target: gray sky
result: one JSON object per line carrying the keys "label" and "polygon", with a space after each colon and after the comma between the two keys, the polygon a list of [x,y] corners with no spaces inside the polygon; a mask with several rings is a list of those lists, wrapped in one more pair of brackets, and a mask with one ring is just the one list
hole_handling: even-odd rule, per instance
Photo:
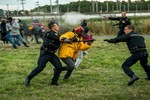
{"label": "gray sky", "polygon": [[[20,4],[20,0],[0,0],[0,9],[8,10],[6,9],[13,10],[22,10],[22,5]],[[50,4],[50,0],[24,0],[25,2],[24,9],[26,10],[30,10],[36,7],[36,2],[38,1],[39,2],[39,6],[49,5]],[[61,4],[65,4],[73,1],[80,1],[78,0],[59,0],[60,5]],[[52,0],[52,4],[56,4],[55,1],[57,0]],[[94,1],[108,1],[106,0],[93,0]],[[110,1],[117,1],[115,0],[107,0]],[[128,1],[126,0],[120,0],[123,1]],[[91,1],[91,0],[87,0],[87,1]],[[131,1],[136,1],[134,0],[133,0]],[[79,0],[81,1],[83,0]]]}

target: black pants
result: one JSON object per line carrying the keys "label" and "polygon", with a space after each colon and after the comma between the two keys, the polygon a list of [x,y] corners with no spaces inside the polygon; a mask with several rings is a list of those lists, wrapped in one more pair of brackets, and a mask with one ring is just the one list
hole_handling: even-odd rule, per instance
{"label": "black pants", "polygon": [[39,40],[40,37],[43,41],[44,35],[44,33],[40,32],[42,33],[38,32],[40,33],[34,33],[35,40],[37,44],[40,43]]}
{"label": "black pants", "polygon": [[133,54],[128,58],[126,60],[123,64],[122,67],[125,73],[130,77],[132,77],[134,74],[134,72],[129,68],[138,61],[140,61],[140,63],[147,75],[148,76],[150,76],[150,65],[148,65],[148,52],[146,51],[140,51],[142,52],[138,52]]}
{"label": "black pants", "polygon": [[47,62],[49,62],[55,67],[54,74],[53,79],[52,77],[52,82],[57,82],[59,78],[60,74],[62,70],[62,65],[59,59],[54,53],[49,53],[49,52],[45,54],[40,54],[37,64],[39,65],[28,75],[28,79],[30,80],[35,76],[41,72],[46,66]]}
{"label": "black pants", "polygon": [[35,40],[37,44],[41,42],[39,42],[39,37],[38,33],[34,33]]}
{"label": "black pants", "polygon": [[7,32],[4,32],[0,33],[2,37],[2,40],[5,44],[7,42],[6,37],[5,39],[6,33]]}

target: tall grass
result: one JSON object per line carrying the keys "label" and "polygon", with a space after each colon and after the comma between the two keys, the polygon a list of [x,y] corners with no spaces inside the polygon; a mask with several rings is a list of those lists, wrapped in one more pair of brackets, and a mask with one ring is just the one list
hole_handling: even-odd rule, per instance
{"label": "tall grass", "polygon": [[[59,79],[60,86],[50,86],[50,82],[53,75],[52,64],[48,63],[46,68],[38,75],[31,81],[31,87],[24,87],[24,81],[29,72],[37,66],[37,60],[38,58],[40,45],[32,43],[29,44],[31,48],[26,48],[22,46],[17,49],[13,49],[12,47],[8,46],[2,46],[0,43],[0,100],[58,100],[149,100],[150,96],[149,85],[150,81],[144,80],[145,74],[139,63],[135,64],[132,69],[141,78],[135,84],[129,87],[127,83],[129,79],[124,73],[122,69],[121,70],[121,65],[128,56],[130,55],[127,48],[125,43],[113,44],[109,44],[103,41],[102,37],[97,37],[97,41],[95,41],[92,48],[88,51],[88,55],[85,56],[82,62],[78,68],[74,70],[69,80],[63,81],[62,79],[66,72],[62,72]],[[150,44],[150,38],[147,38],[145,44]],[[146,46],[150,51],[150,46],[148,45]]]}
{"label": "tall grass", "polygon": [[[90,19],[88,22],[88,26],[90,29],[91,33],[93,33],[95,35],[104,35],[117,34],[119,30],[118,27],[119,26],[112,26],[117,23],[118,23],[118,21],[114,21],[103,19]],[[135,17],[137,16],[129,18],[131,19],[132,25],[134,25],[137,32],[141,34],[150,34],[150,18],[148,17]],[[80,23],[77,25],[72,25],[65,23],[62,19],[58,18],[60,19],[57,19],[59,23],[60,27],[60,32],[63,33],[67,31],[73,30],[74,27],[75,29],[75,27],[80,25]],[[47,26],[47,25],[49,21],[49,19],[44,19],[40,20],[39,18],[39,21]],[[24,20],[24,22],[25,22],[29,25],[31,24],[32,20]]]}
{"label": "tall grass", "polygon": [[[91,19],[90,23],[88,25],[91,29],[91,30],[93,33],[101,35],[102,33],[102,35],[105,34],[116,34],[118,31],[119,30],[117,26],[112,26],[117,23],[118,23],[118,21],[114,21],[103,19],[102,20],[96,19],[98,20],[94,19],[96,20]],[[150,34],[150,26],[149,22],[150,24],[150,19],[147,17],[135,17],[137,16],[129,18],[131,19],[132,26],[133,24],[135,27],[135,29],[138,33],[143,34]]]}
{"label": "tall grass", "polygon": [[90,29],[90,31],[96,35],[106,35],[113,34],[117,33],[118,29],[116,26],[113,26],[114,23],[111,21],[112,22],[108,21],[102,21],[98,22],[99,21],[95,22],[90,22],[88,25]]}

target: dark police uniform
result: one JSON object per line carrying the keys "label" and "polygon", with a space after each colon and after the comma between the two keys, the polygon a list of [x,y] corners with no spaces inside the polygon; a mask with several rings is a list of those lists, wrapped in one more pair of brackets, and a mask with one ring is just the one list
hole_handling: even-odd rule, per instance
{"label": "dark police uniform", "polygon": [[132,78],[133,75],[134,77],[134,72],[129,68],[139,60],[141,65],[149,78],[150,76],[150,65],[148,65],[148,54],[144,40],[144,38],[143,37],[139,35],[134,32],[130,32],[130,33],[117,37],[113,39],[108,40],[109,43],[125,42],[126,42],[127,45],[129,50],[130,51],[132,55],[128,58],[126,60],[122,65],[122,67],[124,71],[128,76]]}
{"label": "dark police uniform", "polygon": [[[112,26],[114,26],[118,25],[119,30],[120,29],[118,33],[117,37],[122,35],[126,33],[124,33],[124,29],[127,25],[131,25],[131,20],[129,18],[125,17],[126,18],[120,17],[115,17],[117,18],[112,17],[108,17],[108,19],[113,20],[118,20],[120,22]],[[125,23],[123,23],[124,20]]]}
{"label": "dark police uniform", "polygon": [[58,85],[57,82],[60,74],[62,70],[62,65],[59,59],[55,54],[56,50],[60,47],[61,44],[59,40],[60,34],[57,33],[53,31],[50,31],[46,33],[43,41],[43,44],[40,49],[40,55],[38,60],[38,64],[37,62],[38,66],[28,75],[25,85],[28,86],[29,84],[31,79],[39,73],[45,68],[48,61],[55,67],[54,74],[53,78],[52,79],[51,85]]}

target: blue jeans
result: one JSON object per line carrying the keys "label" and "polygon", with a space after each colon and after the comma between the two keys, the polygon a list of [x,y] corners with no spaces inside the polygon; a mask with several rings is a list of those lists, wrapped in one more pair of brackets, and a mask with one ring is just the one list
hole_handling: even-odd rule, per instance
{"label": "blue jeans", "polygon": [[14,38],[15,44],[18,46],[22,45],[21,44],[21,42],[16,38]]}
{"label": "blue jeans", "polygon": [[5,35],[6,40],[10,42],[13,46],[15,48],[17,48],[17,45],[16,45],[14,37],[12,36],[10,32],[8,33],[7,33],[6,37]]}
{"label": "blue jeans", "polygon": [[22,42],[23,44],[27,43],[25,41],[20,34],[16,35],[13,35],[13,37],[14,37],[18,40]]}

